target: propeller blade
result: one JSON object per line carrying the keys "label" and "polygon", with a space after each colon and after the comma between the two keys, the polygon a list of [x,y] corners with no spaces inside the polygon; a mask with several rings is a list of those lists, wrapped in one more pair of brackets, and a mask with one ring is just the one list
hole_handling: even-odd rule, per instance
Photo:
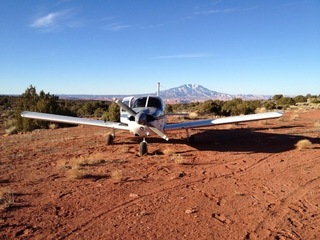
{"label": "propeller blade", "polygon": [[119,106],[129,113],[130,115],[135,116],[138,114],[128,106],[122,102],[122,101],[118,99],[114,99],[114,102]]}
{"label": "propeller blade", "polygon": [[152,125],[153,124],[148,123],[147,125],[151,130],[162,138],[166,140],[167,141],[170,139],[161,131],[157,128]]}

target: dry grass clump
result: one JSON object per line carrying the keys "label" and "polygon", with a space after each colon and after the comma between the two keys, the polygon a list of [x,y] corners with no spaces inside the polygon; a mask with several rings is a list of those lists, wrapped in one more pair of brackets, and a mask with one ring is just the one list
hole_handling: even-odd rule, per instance
{"label": "dry grass clump", "polygon": [[291,121],[296,121],[300,119],[299,116],[299,114],[292,114],[290,118]]}
{"label": "dry grass clump", "polygon": [[164,149],[163,152],[164,155],[171,156],[177,153],[172,149],[168,148],[166,149]]}
{"label": "dry grass clump", "polygon": [[103,164],[107,163],[108,161],[105,160],[103,155],[100,153],[96,153],[98,154],[94,154],[87,156],[82,156],[74,157],[68,160],[63,160],[65,159],[58,160],[56,164],[58,168],[73,169],[82,168],[80,167],[86,166],[90,166],[94,165]]}
{"label": "dry grass clump", "polygon": [[176,154],[172,156],[172,159],[176,165],[177,164],[182,165],[186,163],[184,158],[183,156],[179,154]]}
{"label": "dry grass clump", "polygon": [[225,126],[224,124],[222,128],[227,130],[232,129],[236,128],[235,127],[235,124],[226,124]]}
{"label": "dry grass clump", "polygon": [[66,171],[67,178],[72,179],[81,179],[85,178],[90,175],[85,171],[81,169],[77,168],[73,168],[75,169],[70,169]]}
{"label": "dry grass clump", "polygon": [[86,178],[92,176],[88,172],[84,170],[85,165],[86,166],[92,166],[100,164],[104,164],[108,162],[104,159],[104,156],[100,153],[96,153],[98,154],[94,154],[87,156],[82,156],[74,157],[68,160],[64,160],[62,159],[57,161],[56,164],[58,168],[67,169],[66,174],[67,178],[72,179],[81,179]]}
{"label": "dry grass clump", "polygon": [[4,121],[5,133],[9,135],[15,134],[17,133],[16,120],[14,119],[9,119],[11,120],[7,120],[5,123]]}
{"label": "dry grass clump", "polygon": [[255,113],[263,113],[267,112],[267,109],[264,107],[260,107],[262,108],[257,108],[255,111]]}
{"label": "dry grass clump", "polygon": [[198,117],[198,113],[196,112],[190,112],[188,116],[190,120],[191,119],[197,119]]}
{"label": "dry grass clump", "polygon": [[120,148],[120,152],[123,153],[129,153],[131,148],[132,147],[124,145]]}
{"label": "dry grass clump", "polygon": [[320,128],[320,121],[318,121],[314,123],[314,127],[316,128]]}
{"label": "dry grass clump", "polygon": [[119,183],[123,181],[124,179],[124,178],[123,174],[121,170],[116,170],[118,169],[114,170],[111,172],[111,177],[115,182]]}
{"label": "dry grass clump", "polygon": [[86,157],[84,156],[80,156],[78,157],[74,157],[70,159],[68,165],[72,168],[78,168],[83,166],[88,165],[89,161],[90,160]]}
{"label": "dry grass clump", "polygon": [[305,139],[298,141],[295,145],[295,147],[299,150],[307,149],[312,147],[312,145],[311,141],[307,139]]}
{"label": "dry grass clump", "polygon": [[10,135],[18,133],[16,123],[17,121],[14,119],[9,119],[8,121],[4,122],[4,124],[5,130],[4,130],[6,134]]}
{"label": "dry grass clump", "polygon": [[49,129],[53,130],[58,128],[58,125],[56,123],[52,123],[50,124],[49,125]]}
{"label": "dry grass clump", "polygon": [[68,167],[67,160],[63,159],[59,159],[61,160],[57,160],[56,165],[58,168],[65,169],[69,169],[70,167],[69,165]]}
{"label": "dry grass clump", "polygon": [[15,200],[14,195],[14,193],[8,188],[0,188],[0,208],[1,210],[5,210],[9,208],[13,205]]}

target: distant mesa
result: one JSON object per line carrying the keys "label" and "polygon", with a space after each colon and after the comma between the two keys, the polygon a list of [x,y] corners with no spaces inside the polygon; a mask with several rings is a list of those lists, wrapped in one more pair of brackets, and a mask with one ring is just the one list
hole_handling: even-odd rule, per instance
{"label": "distant mesa", "polygon": [[[184,103],[195,102],[199,101],[200,102],[208,100],[225,100],[223,101],[231,100],[235,98],[240,98],[244,100],[266,100],[271,98],[273,96],[267,95],[263,95],[243,94],[235,95],[213,91],[206,88],[200,85],[194,84],[184,84],[184,85],[166,90],[160,91],[160,96],[164,98],[166,102],[171,103]],[[62,94],[58,96],[63,99],[75,99],[106,100],[110,100],[110,101],[114,98],[123,98],[129,95],[84,95],[86,94],[78,95],[74,95]],[[136,94],[133,96],[146,95],[144,94]],[[154,93],[145,93],[148,94],[156,94]]]}

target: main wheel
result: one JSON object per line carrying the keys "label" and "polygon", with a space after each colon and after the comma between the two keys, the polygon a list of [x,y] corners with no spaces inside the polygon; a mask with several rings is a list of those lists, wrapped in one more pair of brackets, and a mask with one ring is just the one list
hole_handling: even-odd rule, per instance
{"label": "main wheel", "polygon": [[107,145],[111,145],[113,143],[114,137],[113,135],[109,134],[106,136],[106,143]]}
{"label": "main wheel", "polygon": [[143,156],[147,154],[147,142],[143,141],[140,143],[139,152],[140,156]]}
{"label": "main wheel", "polygon": [[196,136],[192,135],[187,138],[189,139],[187,139],[190,144],[194,144],[195,142],[195,137]]}

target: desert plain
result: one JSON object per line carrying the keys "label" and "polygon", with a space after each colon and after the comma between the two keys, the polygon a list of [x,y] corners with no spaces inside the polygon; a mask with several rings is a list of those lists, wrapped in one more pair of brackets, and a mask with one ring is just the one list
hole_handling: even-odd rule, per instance
{"label": "desert plain", "polygon": [[[190,144],[185,140],[186,134],[184,130],[169,132],[169,142],[156,138],[147,139],[148,145],[148,155],[140,157],[138,153],[140,138],[135,138],[129,132],[117,131],[113,145],[106,145],[105,136],[109,133],[109,129],[84,126],[46,130],[39,130],[24,134],[0,136],[0,239],[320,239],[320,110],[312,109],[287,109],[281,119],[196,129],[190,131],[195,137],[195,143]],[[309,143],[301,146],[296,144],[302,140]]]}

